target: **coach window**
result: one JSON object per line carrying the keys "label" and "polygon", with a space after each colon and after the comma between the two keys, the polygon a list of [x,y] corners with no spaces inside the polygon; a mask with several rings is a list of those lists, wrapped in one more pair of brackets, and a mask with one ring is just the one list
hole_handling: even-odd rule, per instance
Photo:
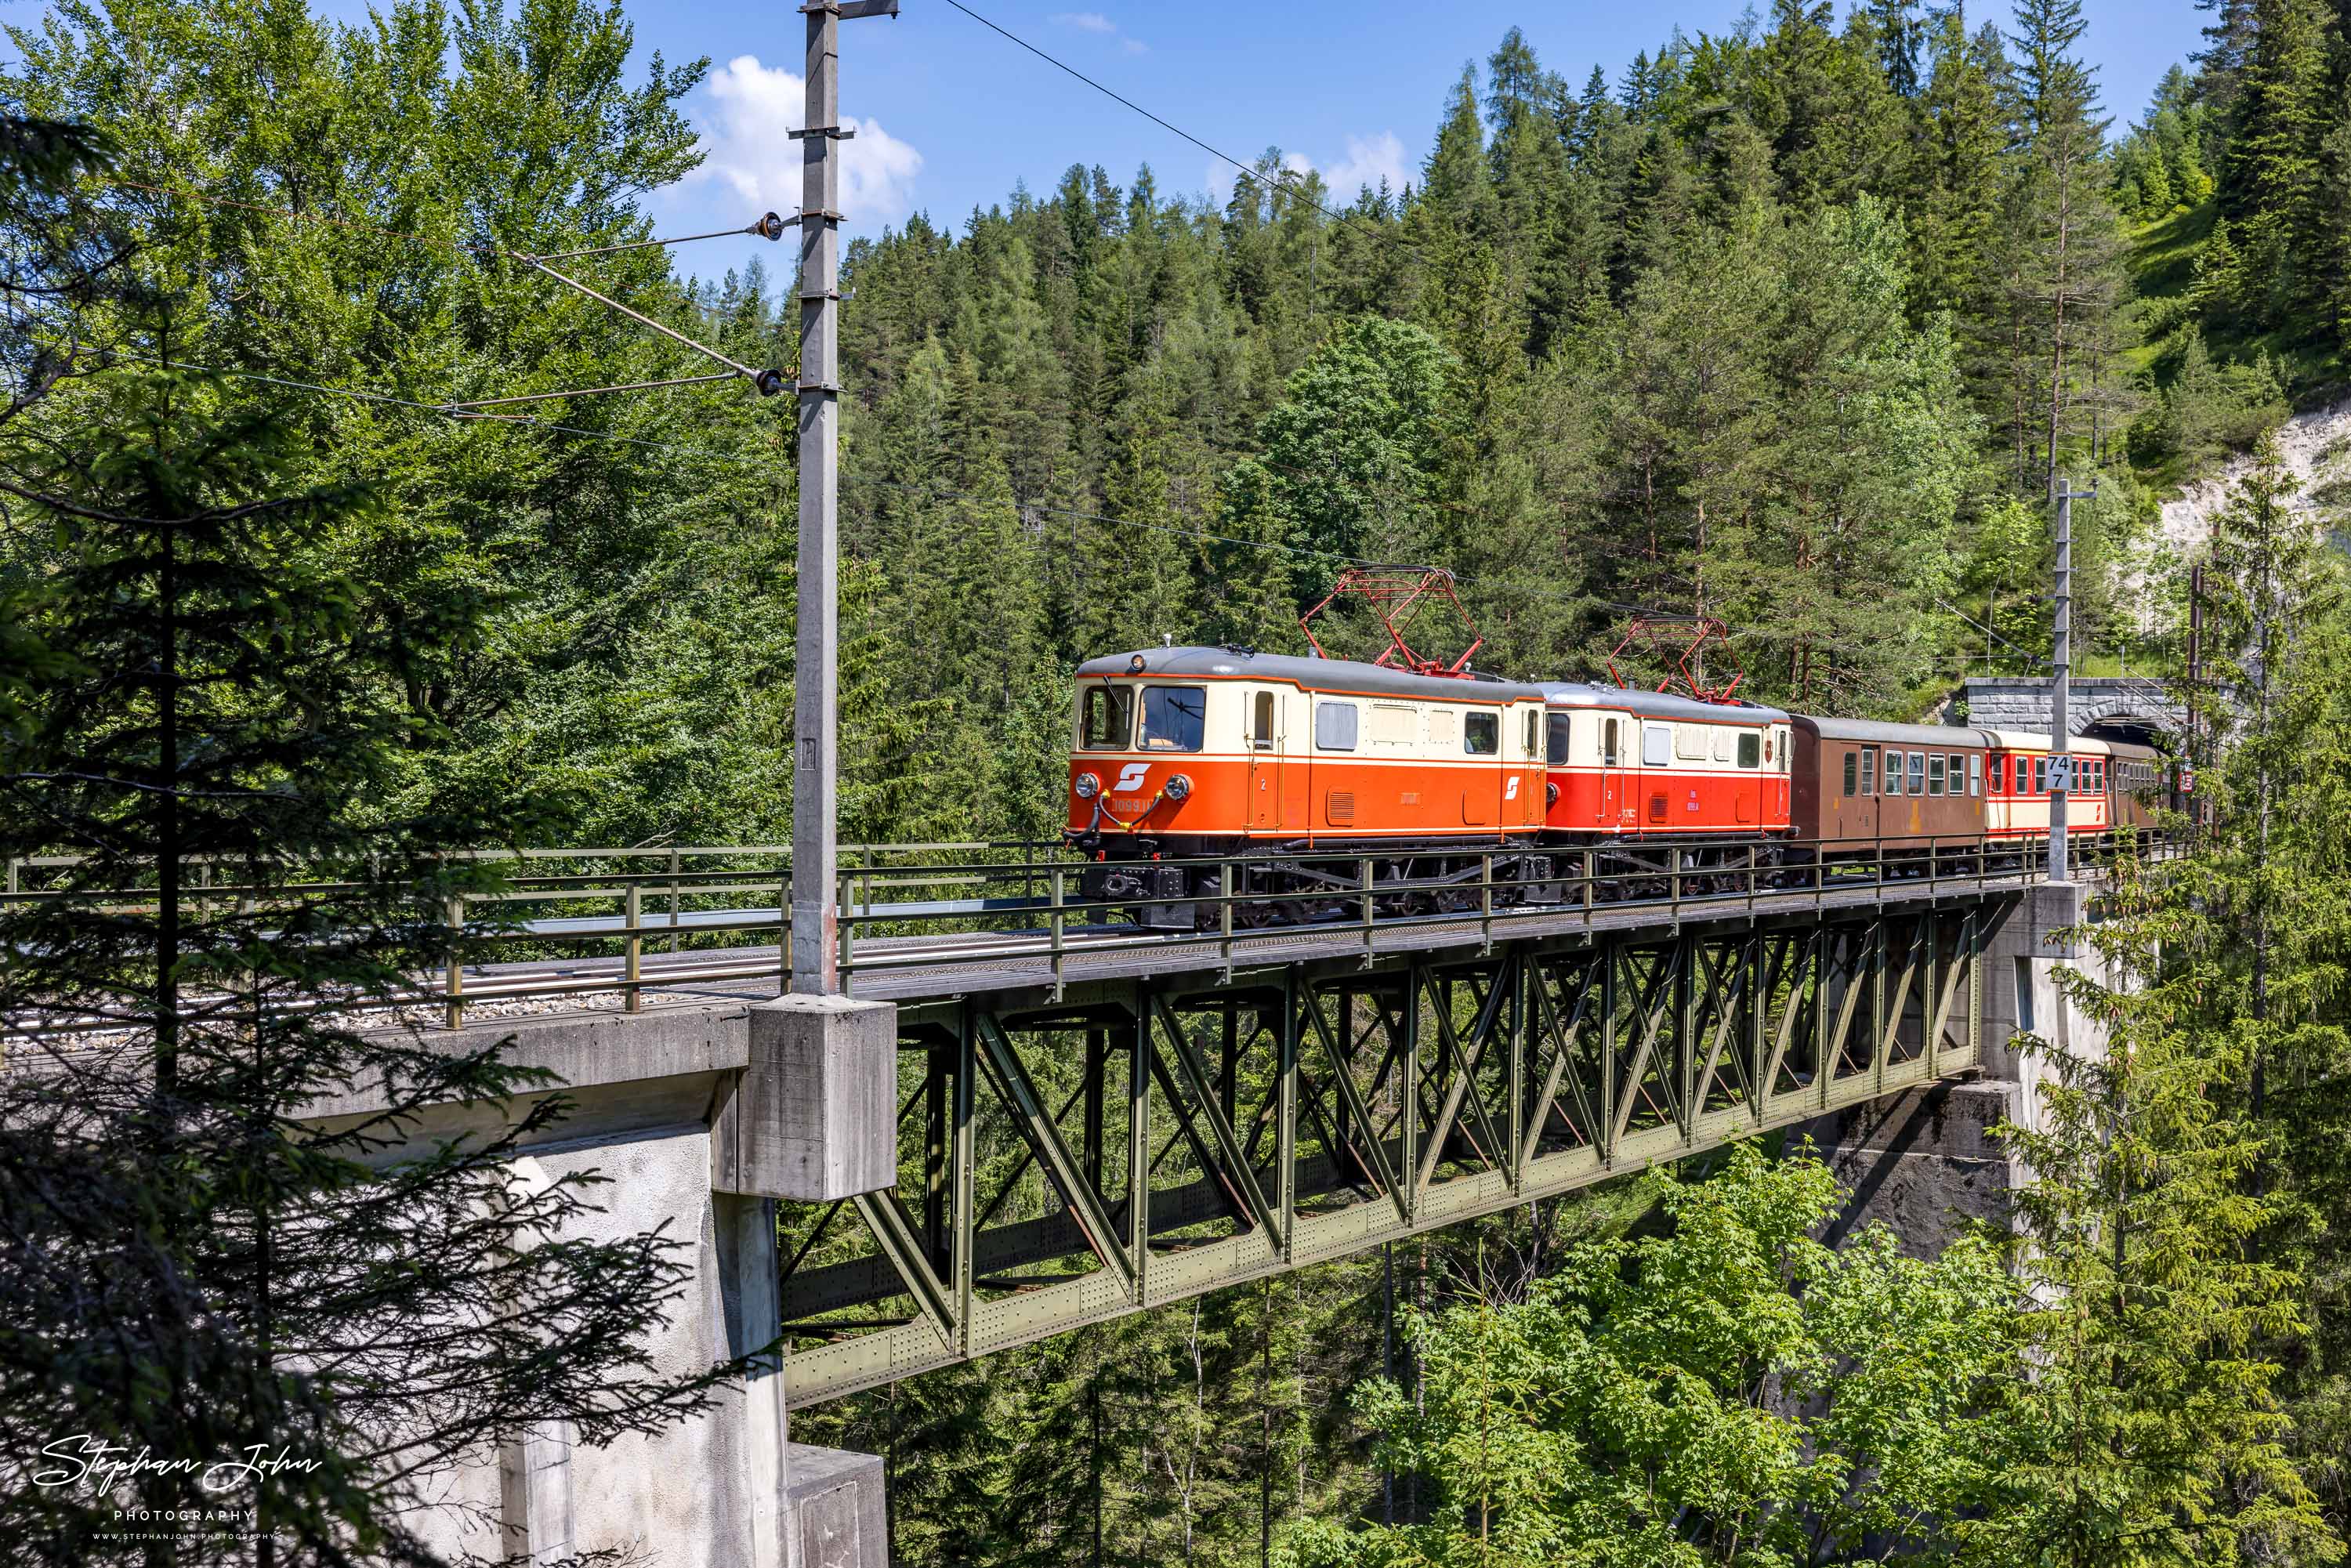
{"label": "coach window", "polygon": [[2031,793],[2037,796],[2046,792],[2048,781],[2048,758],[2043,757],[2032,759],[2031,781]]}
{"label": "coach window", "polygon": [[1648,767],[1662,767],[1671,765],[1673,746],[1673,727],[1667,725],[1649,725],[1645,727],[1643,741],[1643,765]]}
{"label": "coach window", "polygon": [[1150,686],[1144,689],[1138,750],[1195,752],[1201,750],[1205,737],[1205,688],[1185,686]]}
{"label": "coach window", "polygon": [[1924,794],[1924,774],[1925,754],[1918,752],[1909,752],[1908,757],[1908,772],[1907,793],[1915,797]]}
{"label": "coach window", "polygon": [[1947,780],[1947,793],[1955,797],[1962,793],[1961,781],[1964,766],[1963,755],[1954,753],[1948,756]]}
{"label": "coach window", "polygon": [[1945,758],[1943,754],[1930,754],[1928,758],[1927,792],[1928,796],[1939,797],[1944,793],[1945,770]]}
{"label": "coach window", "polygon": [[1464,715],[1463,741],[1465,753],[1473,756],[1493,756],[1499,754],[1499,716],[1492,712],[1473,712]]}
{"label": "coach window", "polygon": [[1864,748],[1859,753],[1861,760],[1859,787],[1857,791],[1858,797],[1866,798],[1876,794],[1876,771],[1877,754],[1876,748]]}
{"label": "coach window", "polygon": [[1856,793],[1857,773],[1859,753],[1849,749],[1843,758],[1843,795],[1853,798]]}
{"label": "coach window", "polygon": [[1971,797],[1980,796],[1983,792],[1983,756],[1980,753],[1972,753],[1968,755],[1969,792]]}
{"label": "coach window", "polygon": [[1741,732],[1737,738],[1737,767],[1747,769],[1758,768],[1761,761],[1761,737],[1753,732]]}
{"label": "coach window", "polygon": [[[1570,759],[1571,717],[1564,714],[1551,714],[1547,719],[1547,765],[1554,768],[1564,767]],[[1614,726],[1613,721],[1609,726],[1612,755],[1608,759],[1613,762],[1613,744]]]}
{"label": "coach window", "polygon": [[1270,692],[1260,692],[1255,695],[1253,707],[1252,745],[1258,749],[1270,749],[1274,747],[1275,728],[1275,695]]}
{"label": "coach window", "polygon": [[1353,704],[1343,702],[1321,702],[1315,706],[1315,743],[1318,749],[1332,751],[1354,751],[1357,747],[1357,711]]}
{"label": "coach window", "polygon": [[1123,685],[1102,685],[1086,687],[1082,703],[1081,746],[1088,750],[1125,750],[1132,732],[1132,688]]}
{"label": "coach window", "polygon": [[1604,732],[1604,765],[1611,767],[1618,766],[1620,762],[1620,736],[1618,720],[1612,718],[1605,722]]}

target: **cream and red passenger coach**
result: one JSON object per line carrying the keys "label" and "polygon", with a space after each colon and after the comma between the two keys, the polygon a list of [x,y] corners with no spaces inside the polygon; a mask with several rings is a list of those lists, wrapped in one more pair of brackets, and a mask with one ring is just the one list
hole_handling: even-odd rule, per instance
{"label": "cream and red passenger coach", "polygon": [[1791,802],[1791,716],[1782,711],[1742,703],[1708,703],[1672,695],[1571,684],[1545,684],[1550,793],[1546,829],[1564,840],[1688,838],[1785,834]]}

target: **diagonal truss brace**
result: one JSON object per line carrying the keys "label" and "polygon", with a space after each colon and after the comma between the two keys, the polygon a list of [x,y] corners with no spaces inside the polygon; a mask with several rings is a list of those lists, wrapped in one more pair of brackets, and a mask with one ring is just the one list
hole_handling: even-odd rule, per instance
{"label": "diagonal truss brace", "polygon": [[1401,1221],[1411,1224],[1413,1204],[1398,1179],[1382,1140],[1377,1134],[1368,1106],[1354,1081],[1347,1055],[1338,1045],[1321,1007],[1310,1001],[1305,1009],[1328,1058],[1341,1099],[1360,1132],[1355,1141],[1369,1156],[1379,1183],[1394,1203]]}
{"label": "diagonal truss brace", "polygon": [[894,1188],[857,1196],[852,1201],[882,1250],[912,1294],[945,1347],[957,1348],[954,1307],[950,1303],[950,1291],[933,1269],[912,1220]]}
{"label": "diagonal truss brace", "polygon": [[1118,1231],[1095,1189],[1079,1166],[1059,1128],[1048,1113],[1032,1081],[995,1019],[982,1012],[975,1018],[982,1063],[990,1071],[999,1094],[1088,1243],[1102,1264],[1114,1272],[1130,1293],[1134,1290],[1137,1270],[1118,1238]]}
{"label": "diagonal truss brace", "polygon": [[1250,1216],[1277,1252],[1285,1243],[1285,1236],[1258,1183],[1230,1122],[1225,1117],[1205,1068],[1179,1020],[1163,998],[1155,995],[1149,1001],[1151,1015],[1168,1044],[1195,1100],[1199,1117],[1209,1124],[1231,1185],[1238,1189]]}
{"label": "diagonal truss brace", "polygon": [[[1466,1098],[1490,1146],[1499,1147],[1493,1125],[1474,1082],[1475,1073],[1485,1062],[1496,1019],[1511,987],[1514,967],[1504,967],[1489,988],[1469,1037],[1476,1054],[1464,1048],[1452,1023],[1449,1008],[1439,1004],[1434,1010],[1440,1049],[1448,1054],[1455,1071],[1446,1095],[1431,1124],[1415,1181],[1416,1191],[1426,1191],[1431,1184]],[[1506,1161],[1510,1152],[1501,1151]]]}
{"label": "diagonal truss brace", "polygon": [[1581,964],[1574,1007],[1563,1022],[1560,1019],[1557,1008],[1540,985],[1532,987],[1537,1010],[1554,1051],[1543,1083],[1536,1098],[1519,1162],[1521,1169],[1532,1162],[1562,1084],[1572,1092],[1587,1135],[1597,1132],[1597,1120],[1581,1078],[1570,1071],[1576,1036],[1588,1016],[1593,997],[1600,991],[1600,967],[1609,960],[1596,956]]}

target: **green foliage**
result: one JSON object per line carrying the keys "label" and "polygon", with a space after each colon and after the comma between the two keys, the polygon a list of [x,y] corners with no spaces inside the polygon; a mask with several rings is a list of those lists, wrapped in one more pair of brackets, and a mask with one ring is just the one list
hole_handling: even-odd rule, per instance
{"label": "green foliage", "polygon": [[2285,415],[2286,406],[2278,371],[2264,354],[2251,363],[2219,365],[2212,361],[2202,334],[2190,326],[2184,330],[2177,367],[2156,408],[2132,431],[2135,448],[2151,462],[2173,458],[2186,473],[2197,473],[2217,464],[2231,452],[2251,447]]}
{"label": "green foliage", "polygon": [[1901,1257],[1891,1234],[1873,1228],[1836,1252],[1812,1239],[1845,1201],[1827,1169],[1807,1155],[1775,1163],[1744,1144],[1709,1182],[1650,1178],[1671,1229],[1642,1239],[1573,1247],[1523,1301],[1480,1300],[1408,1320],[1422,1374],[1417,1400],[1393,1382],[1373,1382],[1357,1398],[1388,1462],[1426,1477],[1436,1497],[1427,1522],[1349,1531],[1335,1521],[1304,1523],[1284,1539],[1290,1563],[1776,1563],[1852,1560],[1874,1540],[1915,1540],[1977,1505],[1996,1485],[1997,1383],[2011,1374],[2014,1285],[1989,1246],[1962,1241],[1933,1263]]}
{"label": "green foliage", "polygon": [[2198,206],[2210,197],[2215,187],[2211,166],[2219,144],[2212,113],[2185,70],[2174,65],[2159,83],[2147,118],[2116,144],[2114,162],[2116,199],[2126,215],[2139,223],[2164,217],[2179,208]]}

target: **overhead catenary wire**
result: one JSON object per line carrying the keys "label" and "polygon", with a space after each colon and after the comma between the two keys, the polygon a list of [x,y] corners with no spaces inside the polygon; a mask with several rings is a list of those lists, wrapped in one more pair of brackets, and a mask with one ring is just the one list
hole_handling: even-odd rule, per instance
{"label": "overhead catenary wire", "polygon": [[101,183],[171,198],[284,217],[301,223],[319,224],[396,240],[422,247],[476,256],[499,255],[514,258],[552,261],[747,235],[776,242],[785,230],[802,222],[799,216],[786,217],[771,211],[747,225],[693,235],[644,239],[559,252],[530,253],[498,245],[437,239],[362,220],[234,198],[200,191],[108,177]]}
{"label": "overhead catenary wire", "polygon": [[1335,222],[1345,222],[1349,214],[1329,208],[1295,187],[1296,172],[1278,169],[1270,172],[1257,165],[1234,157],[1139,104],[957,0],[946,2],[968,17],[1081,82],[1237,170],[1249,179],[1264,180],[1289,190],[1298,199]]}
{"label": "overhead catenary wire", "polygon": [[[768,367],[756,370],[548,265],[550,260],[591,256],[741,235],[778,241],[786,228],[801,223],[801,217],[785,218],[771,210],[744,227],[669,238],[656,238],[539,255],[503,246],[432,241],[371,224],[207,193],[126,181],[114,181],[117,186],[206,204],[268,214],[480,256],[495,256],[515,261],[726,368],[726,376],[652,381],[447,405],[452,408],[496,406],[501,403],[659,389],[698,380],[742,379],[749,382],[763,397],[778,395],[787,384],[786,372]],[[789,374],[797,379],[797,366]]]}

